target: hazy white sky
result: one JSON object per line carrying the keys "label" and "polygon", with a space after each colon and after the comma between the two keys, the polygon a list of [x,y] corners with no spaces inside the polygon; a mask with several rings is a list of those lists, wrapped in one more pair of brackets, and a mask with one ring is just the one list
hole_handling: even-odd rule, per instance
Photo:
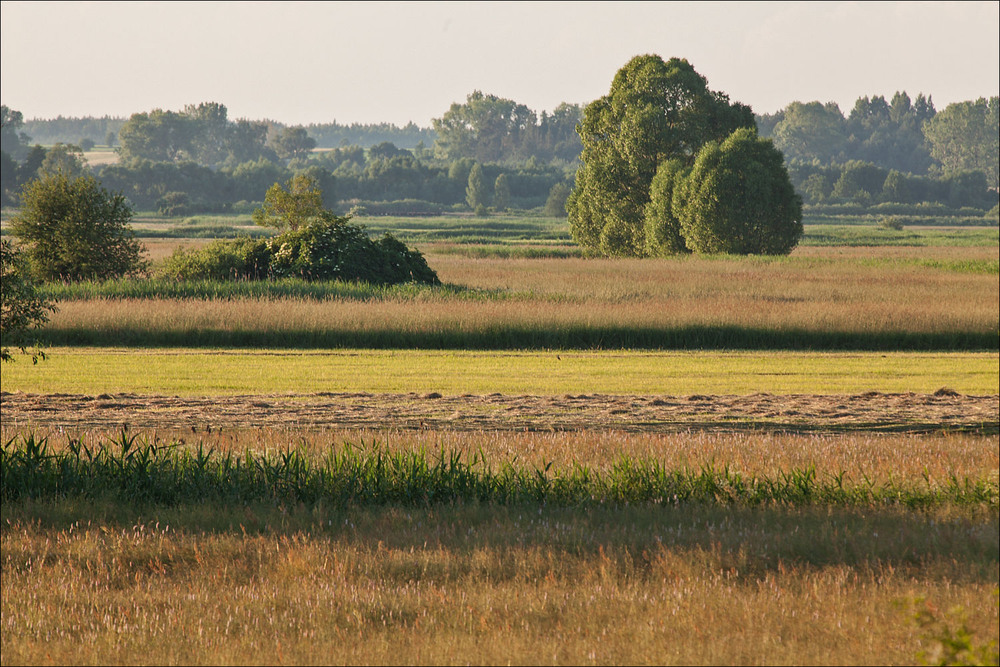
{"label": "hazy white sky", "polygon": [[607,2],[19,2],[3,0],[0,21],[2,103],[23,113],[25,119],[64,116],[124,116],[157,108],[180,110],[185,104],[213,101],[227,105],[230,118],[272,119],[292,125],[316,122],[417,124],[424,127],[474,90],[509,98],[541,113],[563,102],[586,103],[607,93],[615,72],[633,56],[648,53],[687,59],[711,86],[761,113],[771,113],[794,101],[835,101],[846,114],[860,95],[890,96],[897,90],[931,95],[939,111],[952,102],[999,94],[1000,82],[1000,2],[959,2]]}

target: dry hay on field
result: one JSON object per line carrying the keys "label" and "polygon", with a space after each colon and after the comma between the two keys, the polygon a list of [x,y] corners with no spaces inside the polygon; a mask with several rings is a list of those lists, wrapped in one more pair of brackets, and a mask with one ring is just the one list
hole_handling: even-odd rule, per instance
{"label": "dry hay on field", "polygon": [[1000,431],[1000,396],[968,396],[944,389],[932,394],[870,392],[856,395],[771,395],[661,396],[577,395],[547,396],[491,394],[477,395],[330,393],[189,397],[125,394],[88,395],[0,393],[4,428],[55,428],[76,429],[129,427],[147,429],[290,428],[366,428],[481,430],[565,430],[610,429],[638,432],[663,433],[693,430],[717,431],[838,432],[925,432],[954,431],[993,433]]}

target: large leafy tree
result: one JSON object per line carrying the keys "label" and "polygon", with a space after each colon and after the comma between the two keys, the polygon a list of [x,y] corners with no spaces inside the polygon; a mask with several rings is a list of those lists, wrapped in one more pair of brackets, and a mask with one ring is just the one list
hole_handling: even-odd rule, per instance
{"label": "large leafy tree", "polygon": [[513,156],[526,133],[531,132],[536,124],[536,115],[527,107],[511,100],[485,94],[478,90],[467,96],[466,104],[454,103],[441,118],[433,119],[432,123],[437,136],[434,146],[439,157],[450,160],[466,157],[483,162],[494,162]]}
{"label": "large leafy tree", "polygon": [[119,131],[119,155],[124,162],[140,159],[146,159],[154,161],[173,161],[190,156],[195,126],[186,114],[159,109],[155,109],[149,113],[134,113]]}
{"label": "large leafy tree", "polygon": [[300,126],[295,127],[273,128],[268,140],[268,144],[281,158],[291,160],[307,156],[312,149],[316,147],[316,141],[308,135],[307,130]]}
{"label": "large leafy tree", "polygon": [[230,151],[230,124],[227,117],[228,111],[224,104],[211,102],[194,105],[186,105],[183,112],[192,123],[191,141],[189,150],[192,158],[200,164],[213,165],[222,162],[228,155]]}
{"label": "large leafy tree", "polygon": [[597,254],[635,256],[645,253],[644,211],[650,199],[650,185],[661,163],[677,158],[685,165],[692,164],[700,148],[710,141],[723,139],[738,128],[756,128],[752,109],[745,105],[731,102],[724,93],[710,91],[706,80],[686,60],[673,58],[666,62],[654,54],[634,58],[616,73],[609,94],[587,105],[579,130],[583,148],[576,184],[567,204],[573,237],[589,251]]}
{"label": "large leafy tree", "polygon": [[794,248],[803,232],[801,202],[789,179],[782,154],[769,140],[757,137],[755,130],[739,129],[721,143],[711,142],[700,151],[690,173],[674,187],[672,210],[680,222],[681,233],[688,248],[700,254],[786,254]]}
{"label": "large leafy tree", "polygon": [[[824,163],[840,159],[844,152],[848,138],[846,121],[838,106],[834,103],[821,104],[818,100],[810,103],[793,102],[784,110],[782,120],[776,124],[773,130],[773,142],[789,160],[798,159],[810,162],[816,159]],[[888,118],[888,106],[885,111]]]}
{"label": "large leafy tree", "polygon": [[979,171],[984,173],[991,187],[998,188],[998,157],[1000,149],[1000,98],[995,96],[988,99],[984,98],[949,105],[924,125],[924,133],[931,146],[931,155],[942,163],[946,173],[952,174],[964,171]]}
{"label": "large leafy tree", "polygon": [[109,193],[92,175],[71,178],[62,172],[42,176],[26,185],[21,196],[21,208],[11,222],[11,231],[18,239],[37,280],[81,280],[114,278],[142,272],[146,268],[142,246],[135,238],[130,225],[132,209],[123,195]]}

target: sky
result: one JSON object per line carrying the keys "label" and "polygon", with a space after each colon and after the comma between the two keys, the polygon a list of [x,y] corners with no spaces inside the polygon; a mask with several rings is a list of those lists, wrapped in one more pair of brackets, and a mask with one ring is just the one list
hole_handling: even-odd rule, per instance
{"label": "sky", "polygon": [[846,115],[860,96],[930,95],[939,111],[951,103],[997,95],[1000,87],[1000,2],[67,2],[3,1],[0,5],[0,90],[3,104],[23,114],[24,119],[105,115],[121,117],[154,109],[180,110],[187,104],[219,102],[227,106],[230,118],[269,119],[289,125],[316,123],[415,123],[423,128],[476,90],[514,100],[541,114],[565,102],[585,104],[608,93],[615,72],[636,55],[686,58],[714,89],[752,107],[756,113],[774,113],[794,101],[836,102]]}

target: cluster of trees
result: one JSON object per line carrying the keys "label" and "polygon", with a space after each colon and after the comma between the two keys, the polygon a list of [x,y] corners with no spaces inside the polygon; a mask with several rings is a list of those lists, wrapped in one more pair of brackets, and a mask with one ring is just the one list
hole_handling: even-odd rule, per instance
{"label": "cluster of trees", "polygon": [[[83,145],[104,131],[106,143],[118,143],[119,163],[94,169],[103,182],[127,195],[137,208],[171,215],[251,209],[266,186],[304,173],[320,183],[328,207],[376,213],[433,214],[451,210],[538,209],[565,214],[554,202],[563,201],[585,152],[586,136],[609,129],[596,129],[596,106],[588,119],[580,105],[566,104],[540,114],[515,101],[475,91],[433,121],[433,127],[326,123],[291,127],[272,121],[229,120],[226,106],[212,102],[188,106],[178,112],[157,109],[122,119],[64,119],[25,122],[20,113],[3,106],[3,204],[11,204],[27,182],[53,167],[83,168]],[[846,118],[836,104],[794,102],[775,114],[754,116],[746,106],[726,104],[741,115],[739,127],[755,128],[785,155],[794,187],[806,205],[846,204],[859,207],[888,202],[902,204],[933,203],[952,208],[992,209],[998,198],[998,97],[953,104],[938,113],[930,97],[897,92],[889,101],[881,96],[859,98]],[[707,140],[723,141],[732,127],[707,107],[698,111],[707,125],[696,130],[697,138],[677,138],[689,163]],[[639,149],[631,178],[646,182],[652,170],[644,148]],[[38,133],[37,139],[59,137],[65,141],[51,148],[32,146],[27,130]],[[476,163],[483,169],[473,185],[468,182]],[[646,118],[628,122],[649,123],[652,129],[663,119]],[[634,194],[644,198],[649,192],[641,185]],[[624,134],[644,129],[624,127]]]}
{"label": "cluster of trees", "polygon": [[468,96],[464,104],[454,103],[443,116],[432,121],[437,136],[434,143],[435,156],[445,159],[471,158],[478,161],[498,163],[534,159],[548,162],[555,160],[573,162],[578,159],[582,147],[576,128],[581,118],[581,106],[564,103],[558,106],[551,115],[543,111],[540,116],[524,105],[511,100],[476,91]]}
{"label": "cluster of trees", "polygon": [[369,237],[362,227],[349,222],[349,218],[338,216],[324,206],[322,193],[317,183],[306,175],[294,176],[285,186],[276,183],[268,190],[262,207],[252,214],[256,224],[277,228],[278,235],[265,239],[244,238],[233,240],[219,240],[200,250],[178,250],[165,262],[165,276],[180,280],[216,279],[223,280],[256,280],[294,277],[309,280],[339,280],[360,281],[376,284],[395,284],[409,282],[441,284],[436,274],[428,265],[420,252],[407,247],[389,233],[376,240]]}
{"label": "cluster of trees", "polygon": [[592,253],[608,256],[648,256],[689,252],[779,254],[791,251],[802,232],[801,203],[790,182],[781,153],[767,140],[758,137],[752,109],[708,88],[707,82],[685,59],[664,60],[654,54],[634,58],[616,73],[609,94],[586,106],[582,126],[583,162],[567,204],[571,230],[575,240]]}
{"label": "cluster of trees", "polygon": [[44,145],[52,145],[58,143],[86,146],[102,145],[111,147],[117,145],[119,131],[126,122],[127,118],[107,116],[99,117],[64,117],[60,115],[53,119],[27,119],[24,124],[24,131],[34,141]]}
{"label": "cluster of trees", "polygon": [[[48,281],[102,280],[145,275],[149,269],[144,248],[131,230],[132,209],[125,196],[108,191],[90,174],[74,177],[58,172],[38,177],[25,187],[19,211],[11,220],[11,231],[17,242],[0,239],[0,361],[11,361],[11,346],[26,352],[31,332],[44,324],[55,306],[39,295],[38,284]],[[306,176],[296,176],[284,187],[276,183],[265,194],[264,204],[253,216],[258,224],[276,227],[279,233],[272,238],[219,241],[201,250],[190,252],[179,250],[168,260],[165,275],[175,279],[271,279],[293,277],[308,280],[340,280],[387,284],[414,282],[439,285],[439,279],[420,254],[388,234],[374,241],[361,227],[325,208],[319,186]],[[31,354],[35,362],[43,354],[37,347]]]}
{"label": "cluster of trees", "polygon": [[336,122],[330,123],[314,123],[304,126],[307,132],[316,142],[318,148],[336,148],[350,146],[358,146],[365,149],[375,145],[388,142],[402,148],[411,149],[425,148],[432,145],[436,137],[435,132],[429,128],[420,128],[413,121],[401,127],[388,123],[363,124],[357,123],[342,125]]}
{"label": "cluster of trees", "polygon": [[[328,208],[376,213],[431,214],[466,208],[468,180],[477,161],[474,157],[438,158],[431,148],[403,149],[386,140],[366,148],[354,145],[313,152],[316,142],[304,128],[228,120],[226,108],[218,103],[188,105],[182,113],[158,110],[134,115],[121,127],[118,163],[96,167],[94,172],[108,188],[124,193],[139,210],[157,210],[166,215],[187,215],[198,212],[246,211],[252,209],[269,185],[303,173],[320,183]],[[489,209],[545,207],[556,185],[556,198],[572,177],[570,168],[530,158],[525,160],[487,163],[481,165],[486,179],[476,199]],[[24,184],[43,173],[43,162],[72,156],[74,172],[86,168],[79,146],[34,147],[25,150],[28,139],[20,129],[23,123],[18,112],[9,112],[11,121],[4,124],[5,143],[2,191],[4,204],[14,203]],[[25,155],[20,163],[12,155]]]}
{"label": "cluster of trees", "polygon": [[997,192],[989,186],[985,172],[979,170],[955,171],[943,176],[921,176],[881,167],[862,161],[850,161],[845,164],[824,165],[812,162],[792,161],[788,167],[791,180],[804,202],[811,205],[842,205],[866,207],[882,204],[897,204],[906,205],[933,204],[955,210],[969,208],[980,211],[989,210],[997,205]]}
{"label": "cluster of trees", "polygon": [[942,111],[937,112],[930,97],[920,94],[913,101],[906,92],[897,92],[888,103],[882,96],[860,98],[846,118],[835,103],[794,102],[778,113],[756,117],[761,136],[769,136],[791,162],[827,166],[865,163],[884,170],[919,176],[949,177],[964,172],[982,172],[989,188],[997,188],[1000,127],[1000,97],[951,104]]}

